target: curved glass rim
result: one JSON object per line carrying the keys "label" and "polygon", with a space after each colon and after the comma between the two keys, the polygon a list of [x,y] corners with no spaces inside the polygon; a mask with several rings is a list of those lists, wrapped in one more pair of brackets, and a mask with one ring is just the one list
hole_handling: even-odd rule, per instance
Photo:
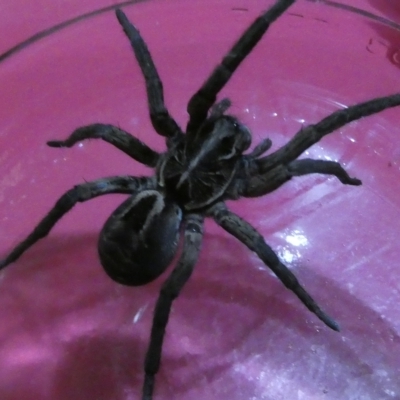
{"label": "curved glass rim", "polygon": [[[145,2],[150,0],[130,0],[104,7],[85,13],[79,15],[73,18],[64,21],[36,33],[25,40],[23,40],[1,54],[0,55],[0,63],[38,41],[83,20],[89,19],[110,11],[120,8],[139,3]],[[309,2],[322,4],[354,13],[383,24],[400,31],[400,24],[386,18],[374,14],[368,11],[349,5],[330,0],[305,0]]]}

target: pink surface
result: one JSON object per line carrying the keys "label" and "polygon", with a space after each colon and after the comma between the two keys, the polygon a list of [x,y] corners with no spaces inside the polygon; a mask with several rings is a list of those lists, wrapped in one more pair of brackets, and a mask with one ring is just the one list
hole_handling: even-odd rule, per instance
{"label": "pink surface", "polygon": [[[310,157],[340,161],[352,175],[364,180],[359,188],[343,186],[336,179],[317,176],[297,178],[278,191],[263,198],[232,203],[231,208],[253,224],[330,315],[342,325],[340,334],[328,330],[277,281],[254,255],[212,223],[207,223],[202,255],[191,280],[174,305],[164,348],[162,368],[158,375],[155,399],[242,399],[364,399],[400,399],[400,276],[398,236],[400,215],[400,109],[393,109],[343,128],[309,150]],[[105,219],[124,197],[115,195],[92,200],[69,213],[46,238],[0,274],[0,400],[138,399],[143,377],[142,367],[149,334],[153,306],[164,277],[143,288],[126,288],[111,281],[101,269],[96,252],[97,235]],[[0,203],[0,231],[2,256],[21,240],[67,189],[83,181],[116,174],[149,175],[150,171],[102,141],[86,142],[71,149],[48,149],[46,140],[65,138],[75,127],[97,121],[120,125],[159,151],[164,149],[163,140],[153,132],[148,119],[143,81],[129,45],[111,11],[71,25],[25,48],[0,64]],[[338,108],[364,100],[400,91],[400,31],[393,26],[349,11],[319,3],[299,0],[273,27],[223,91],[235,103],[231,110],[251,128],[255,143],[269,136],[276,147],[282,145],[304,124],[313,123]],[[198,1],[159,0],[140,3],[124,8],[130,18],[137,24],[150,47],[164,83],[168,107],[179,123],[185,125],[187,100],[250,21],[272,1]],[[36,31],[60,22],[47,19],[55,13],[39,9],[22,13],[27,27],[15,42],[2,38],[4,50],[35,33],[33,20],[42,21]],[[388,0],[357,0],[351,5],[400,22],[400,9]],[[91,1],[62,10],[58,15],[74,16],[108,4]],[[11,19],[16,9],[0,15],[12,27]]]}

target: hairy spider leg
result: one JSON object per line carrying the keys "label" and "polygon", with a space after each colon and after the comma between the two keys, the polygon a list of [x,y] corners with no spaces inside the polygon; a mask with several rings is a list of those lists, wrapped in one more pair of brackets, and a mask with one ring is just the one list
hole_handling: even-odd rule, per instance
{"label": "hairy spider leg", "polygon": [[351,185],[358,186],[362,184],[362,181],[356,178],[350,177],[345,169],[337,162],[324,160],[304,159],[296,160],[288,164],[287,169],[291,176],[300,176],[312,173],[316,173],[336,176],[341,183]]}
{"label": "hairy spider leg", "polygon": [[91,139],[96,138],[101,139],[111,144],[128,155],[130,157],[143,164],[154,168],[159,160],[160,154],[153,150],[141,141],[125,131],[113,125],[96,123],[94,124],[78,128],[65,140],[61,141],[55,140],[46,142],[48,146],[57,148],[62,147],[71,147],[77,143],[86,139]]}
{"label": "hairy spider leg", "polygon": [[341,183],[351,185],[358,186],[362,184],[361,180],[350,177],[345,169],[337,162],[324,160],[304,159],[296,160],[286,165],[281,164],[263,174],[258,174],[244,180],[239,191],[239,196],[250,197],[258,197],[274,191],[292,178],[292,177],[315,173],[335,176],[339,179]]}
{"label": "hairy spider leg", "polygon": [[280,164],[285,164],[295,160],[298,157],[306,150],[321,139],[326,135],[344,126],[353,121],[381,112],[386,109],[398,106],[400,105],[400,94],[394,94],[394,95],[378,98],[365,102],[357,104],[335,112],[326,117],[319,122],[301,129],[288,143],[269,155],[254,161],[258,168],[258,173],[263,173],[268,171]]}
{"label": "hairy spider leg", "polygon": [[71,189],[61,196],[49,213],[44,217],[29,235],[12,250],[6,258],[0,261],[0,269],[17,260],[27,249],[33,245],[40,239],[46,236],[58,221],[79,202],[84,202],[99,196],[113,193],[128,194],[132,194],[138,191],[154,188],[155,184],[153,178],[144,177],[120,176],[109,177],[78,185]]}
{"label": "hairy spider leg", "polygon": [[220,226],[239,240],[251,250],[256,253],[261,260],[271,269],[282,283],[298,297],[303,304],[323,322],[329,327],[335,331],[339,331],[339,324],[322,311],[315,301],[300,284],[294,274],[281,262],[276,254],[265,242],[261,234],[246,221],[230,211],[223,203],[218,203],[211,208],[209,212],[216,222]]}
{"label": "hairy spider leg", "polygon": [[142,395],[142,400],[151,400],[154,387],[154,378],[159,369],[162,349],[163,340],[170,313],[173,300],[177,298],[183,287],[190,277],[197,262],[201,246],[203,234],[203,226],[204,216],[197,214],[186,214],[185,221],[183,250],[180,259],[170,275],[164,283],[161,289],[160,294],[155,307],[150,341],[145,360],[145,377]]}
{"label": "hairy spider leg", "polygon": [[278,0],[272,7],[255,19],[218,65],[196,93],[191,98],[188,103],[187,110],[190,118],[186,130],[188,134],[195,134],[198,130],[200,126],[206,119],[209,110],[216,100],[217,95],[229,80],[240,64],[249,54],[262,37],[269,27],[271,23],[281,16],[296,0]]}
{"label": "hairy spider leg", "polygon": [[161,135],[170,138],[182,134],[181,129],[169,113],[164,103],[163,86],[160,78],[155,66],[148,48],[136,27],[132,24],[121,10],[117,8],[116,16],[130,42],[144,77],[145,81],[151,122],[156,132]]}

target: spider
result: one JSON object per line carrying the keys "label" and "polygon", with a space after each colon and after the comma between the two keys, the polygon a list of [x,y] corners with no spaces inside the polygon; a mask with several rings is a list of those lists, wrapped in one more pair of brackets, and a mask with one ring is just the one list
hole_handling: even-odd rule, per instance
{"label": "spider", "polygon": [[225,200],[236,200],[242,197],[258,197],[274,191],[293,177],[314,173],[333,175],[344,184],[358,186],[362,181],[350,176],[338,162],[297,158],[307,149],[328,134],[350,122],[400,104],[400,94],[375,99],[334,112],[317,123],[303,128],[285,145],[272,153],[265,155],[272,145],[271,139],[264,139],[250,152],[245,153],[251,143],[251,133],[237,118],[226,113],[231,104],[229,99],[216,100],[218,94],[244,59],[248,56],[272,23],[293,4],[296,0],[277,0],[273,6],[256,18],[189,101],[187,108],[189,119],[184,133],[169,113],[164,103],[163,86],[146,44],[138,31],[120,9],[116,9],[116,16],[130,42],[144,77],[151,123],[157,133],[165,137],[167,150],[160,154],[125,131],[113,125],[98,123],[78,128],[65,141],[48,141],[49,147],[70,147],[78,142],[92,138],[99,138],[113,145],[137,161],[155,169],[154,177],[114,176],[80,184],[67,191],[27,237],[14,248],[0,263],[0,270],[15,261],[30,247],[47,235],[60,218],[79,202],[84,202],[104,194],[119,193],[130,195],[108,218],[99,236],[98,251],[102,266],[111,279],[123,285],[137,286],[146,284],[154,280],[164,272],[176,254],[181,233],[183,237],[183,246],[179,260],[162,287],[155,307],[149,344],[144,364],[145,375],[142,391],[142,400],[152,400],[156,376],[159,369],[164,336],[172,304],[191,275],[199,255],[203,234],[203,220],[209,217],[259,256],[285,286],[295,294],[304,305],[332,330],[339,331],[339,325],[325,313],[301,285],[295,276],[281,261],[259,233],[247,222],[229,210],[225,204]]}

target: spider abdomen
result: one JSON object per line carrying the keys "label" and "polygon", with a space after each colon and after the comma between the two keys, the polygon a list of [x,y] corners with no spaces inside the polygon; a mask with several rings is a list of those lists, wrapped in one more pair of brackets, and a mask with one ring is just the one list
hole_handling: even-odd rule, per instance
{"label": "spider abdomen", "polygon": [[177,204],[167,199],[159,192],[155,190],[146,190],[130,197],[116,209],[106,222],[100,234],[98,245],[100,260],[106,272],[113,280],[126,285],[137,286],[142,285],[154,280],[165,271],[175,255],[179,239],[179,230],[182,218],[182,212]]}

